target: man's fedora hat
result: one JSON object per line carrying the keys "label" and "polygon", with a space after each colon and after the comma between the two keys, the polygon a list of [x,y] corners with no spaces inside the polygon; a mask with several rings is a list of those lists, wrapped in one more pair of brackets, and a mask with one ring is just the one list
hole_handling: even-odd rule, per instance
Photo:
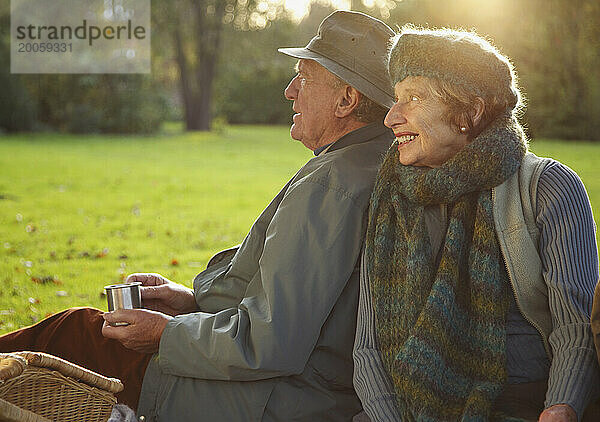
{"label": "man's fedora hat", "polygon": [[389,39],[395,35],[393,30],[383,22],[360,12],[336,11],[329,15],[321,22],[316,36],[303,48],[281,48],[277,50],[292,57],[314,60],[371,99],[383,106],[390,108],[394,102],[394,96],[387,70],[387,49]]}

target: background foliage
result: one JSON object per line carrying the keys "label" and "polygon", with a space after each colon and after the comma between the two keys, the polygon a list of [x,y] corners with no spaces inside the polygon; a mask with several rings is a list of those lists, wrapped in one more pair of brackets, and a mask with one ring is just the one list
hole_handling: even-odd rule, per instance
{"label": "background foliage", "polygon": [[[8,132],[45,129],[67,132],[143,133],[156,131],[164,119],[216,118],[233,123],[289,123],[291,109],[281,93],[293,72],[293,60],[276,52],[277,46],[303,46],[314,34],[319,22],[332,10],[325,0],[312,4],[311,13],[298,24],[292,20],[279,3],[256,0],[201,0],[194,2],[165,0],[152,2],[152,75],[9,75],[9,2],[0,3],[0,130]],[[474,29],[486,36],[513,60],[528,98],[528,108],[524,117],[531,137],[600,140],[600,3],[596,0],[444,0],[353,0],[352,7],[383,19],[393,27],[409,22],[413,23]],[[176,38],[178,30],[182,36],[181,50],[188,66],[197,77],[187,78],[188,89],[184,88]],[[182,91],[197,96],[186,101],[195,106],[188,115]],[[209,72],[215,73],[209,84],[196,82]],[[211,32],[200,32],[198,21],[200,17]],[[215,66],[213,71],[201,68],[208,63]],[[218,36],[218,44],[205,41]],[[189,129],[207,128],[188,124]],[[208,91],[208,102],[203,102]]]}

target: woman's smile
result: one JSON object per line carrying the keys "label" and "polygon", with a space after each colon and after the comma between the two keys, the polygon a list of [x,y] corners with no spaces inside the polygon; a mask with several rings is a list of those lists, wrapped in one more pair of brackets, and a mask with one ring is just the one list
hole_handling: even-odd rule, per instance
{"label": "woman's smile", "polygon": [[418,136],[418,134],[414,133],[408,133],[404,132],[395,135],[396,140],[398,143],[398,148],[400,148],[410,143],[415,140]]}

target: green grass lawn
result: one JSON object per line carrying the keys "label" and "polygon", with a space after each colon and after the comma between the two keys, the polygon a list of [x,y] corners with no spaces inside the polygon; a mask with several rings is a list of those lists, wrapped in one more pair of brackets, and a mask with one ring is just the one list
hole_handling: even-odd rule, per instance
{"label": "green grass lawn", "polygon": [[[172,125],[162,135],[150,137],[86,136],[41,134],[0,137],[0,333],[33,323],[49,314],[71,306],[92,306],[107,309],[102,286],[118,282],[131,272],[159,272],[171,279],[190,286],[194,275],[202,270],[211,255],[222,248],[239,243],[256,217],[283,185],[312,154],[301,145],[291,140],[286,127],[243,126],[227,127],[220,133],[183,134]],[[550,140],[534,142],[531,147],[536,153],[556,158],[575,169],[584,180],[594,206],[600,207],[600,170],[597,166],[600,144],[584,143],[568,143]]]}

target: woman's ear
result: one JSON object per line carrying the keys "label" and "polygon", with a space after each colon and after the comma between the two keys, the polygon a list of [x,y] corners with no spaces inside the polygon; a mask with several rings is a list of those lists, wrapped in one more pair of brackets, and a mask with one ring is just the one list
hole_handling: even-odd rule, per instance
{"label": "woman's ear", "polygon": [[360,93],[353,86],[345,85],[341,91],[339,97],[337,106],[335,112],[335,116],[339,118],[343,118],[347,117],[352,114],[352,113],[357,106],[360,100]]}
{"label": "woman's ear", "polygon": [[476,97],[472,108],[470,112],[471,121],[473,122],[473,127],[477,127],[480,123],[482,119],[485,109],[486,105],[484,100],[480,97]]}

